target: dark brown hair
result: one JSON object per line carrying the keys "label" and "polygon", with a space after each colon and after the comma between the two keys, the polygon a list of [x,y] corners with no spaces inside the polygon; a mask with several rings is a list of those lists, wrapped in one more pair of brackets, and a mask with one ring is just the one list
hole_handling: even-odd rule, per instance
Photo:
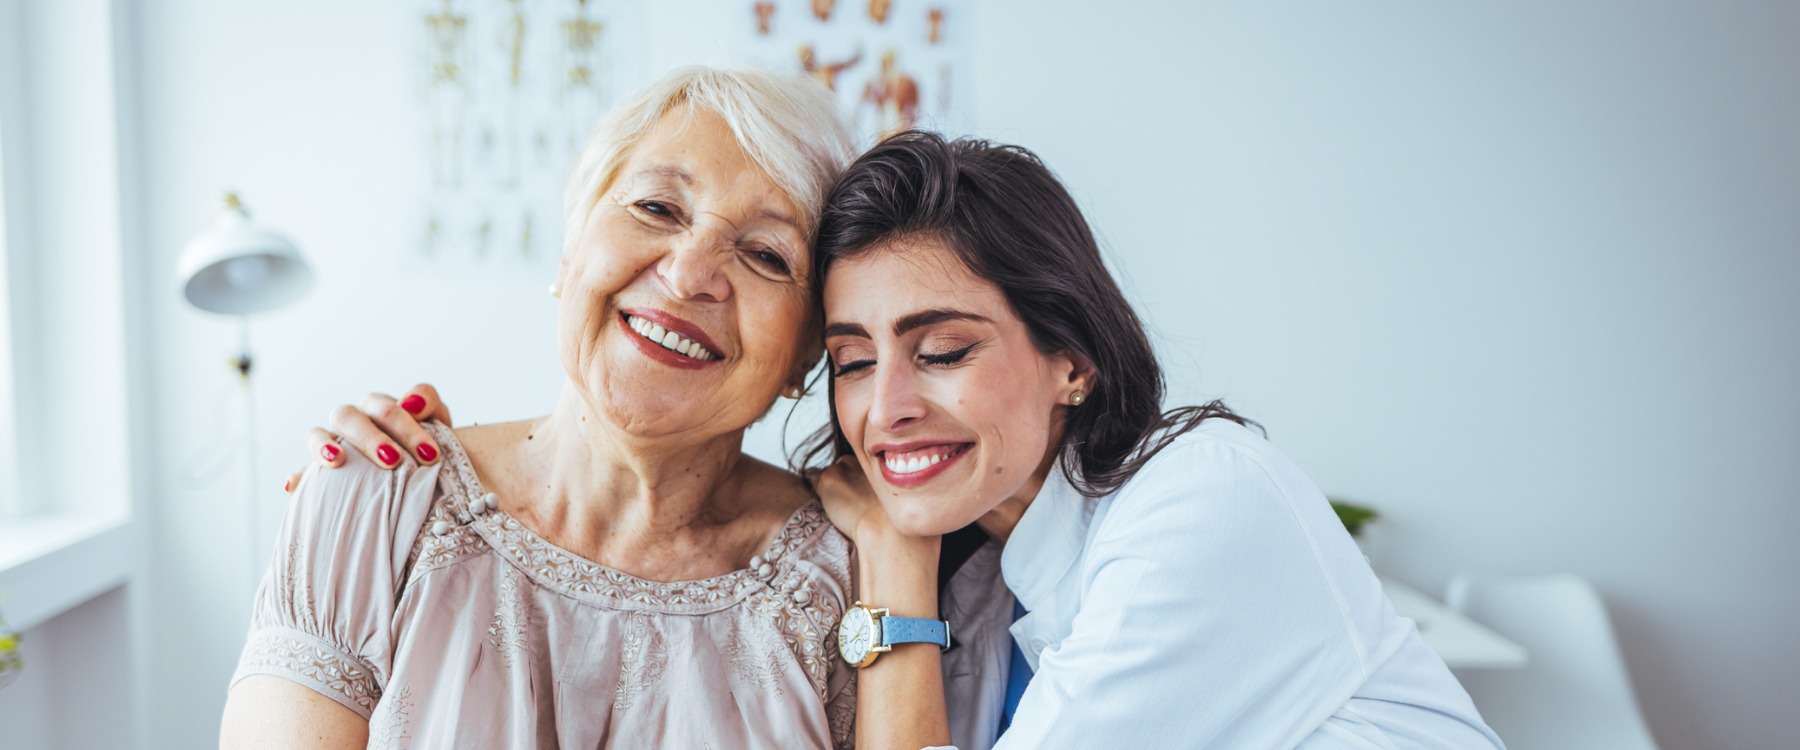
{"label": "dark brown hair", "polygon": [[[1068,411],[1059,448],[1066,477],[1083,495],[1100,496],[1117,490],[1158,451],[1205,419],[1216,417],[1251,424],[1218,401],[1163,412],[1164,379],[1143,325],[1105,266],[1091,230],[1071,196],[1037,156],[1025,148],[972,139],[950,141],[930,132],[908,131],[893,135],[856,160],[828,194],[815,241],[813,276],[819,296],[832,265],[905,239],[930,238],[944,242],[974,274],[998,286],[1042,353],[1068,353],[1093,368],[1085,403]],[[831,422],[795,450],[794,463],[803,466],[853,453],[837,424],[834,398]]]}

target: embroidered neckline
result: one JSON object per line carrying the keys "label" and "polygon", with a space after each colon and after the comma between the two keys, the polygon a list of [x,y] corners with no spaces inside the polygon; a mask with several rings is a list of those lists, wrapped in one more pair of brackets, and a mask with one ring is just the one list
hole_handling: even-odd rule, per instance
{"label": "embroidered neckline", "polygon": [[[443,455],[438,480],[448,512],[441,515],[454,526],[439,536],[472,530],[493,550],[538,583],[571,596],[623,609],[662,611],[681,614],[699,614],[724,609],[760,589],[791,590],[803,584],[804,572],[795,567],[795,553],[815,541],[830,525],[817,498],[813,498],[792,513],[761,554],[751,561],[760,563],[759,569],[743,568],[705,579],[665,582],[649,580],[594,562],[548,541],[503,510],[483,507],[488,493],[452,430],[434,421],[424,424],[440,447]],[[434,532],[428,520],[427,535]]]}

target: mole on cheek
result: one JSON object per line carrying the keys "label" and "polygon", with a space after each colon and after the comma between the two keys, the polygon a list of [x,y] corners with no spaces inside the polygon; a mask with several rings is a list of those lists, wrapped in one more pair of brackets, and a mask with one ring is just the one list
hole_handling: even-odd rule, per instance
{"label": "mole on cheek", "polygon": [[996,467],[994,474],[998,475],[1002,474],[1004,470],[1004,467]]}

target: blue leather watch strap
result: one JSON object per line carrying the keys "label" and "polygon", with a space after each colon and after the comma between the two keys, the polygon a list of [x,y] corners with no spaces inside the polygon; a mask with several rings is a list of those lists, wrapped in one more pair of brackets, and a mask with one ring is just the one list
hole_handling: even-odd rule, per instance
{"label": "blue leather watch strap", "polygon": [[882,646],[890,646],[903,643],[933,643],[945,649],[949,648],[949,630],[947,622],[931,619],[890,616],[881,617]]}

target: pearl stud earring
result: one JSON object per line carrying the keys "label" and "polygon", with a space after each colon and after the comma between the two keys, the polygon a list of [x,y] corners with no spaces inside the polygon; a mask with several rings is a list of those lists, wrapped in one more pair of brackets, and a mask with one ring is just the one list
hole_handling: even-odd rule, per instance
{"label": "pearl stud earring", "polygon": [[1070,397],[1071,404],[1074,406],[1080,406],[1085,400],[1086,394],[1081,390],[1074,390]]}
{"label": "pearl stud earring", "polygon": [[559,298],[562,290],[560,283],[554,283],[554,282],[549,285],[548,290],[549,295],[555,298]]}

